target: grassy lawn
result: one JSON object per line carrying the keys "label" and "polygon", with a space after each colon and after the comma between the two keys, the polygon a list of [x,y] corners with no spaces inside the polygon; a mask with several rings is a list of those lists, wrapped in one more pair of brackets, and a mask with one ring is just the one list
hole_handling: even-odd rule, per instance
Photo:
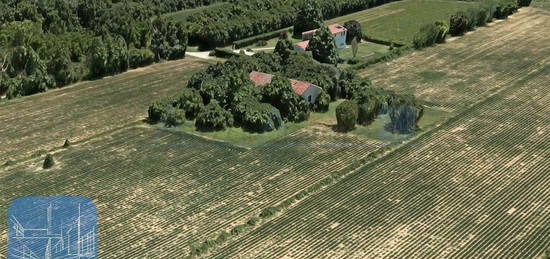
{"label": "grassy lawn", "polygon": [[448,22],[450,16],[458,11],[467,9],[477,3],[447,0],[406,0],[388,4],[343,16],[327,21],[328,24],[334,23],[338,23],[342,24],[350,20],[358,20],[362,25],[364,33],[370,37],[378,39],[400,43],[410,43],[418,30],[424,25],[440,20]]}
{"label": "grassy lawn", "polygon": [[[190,134],[203,137],[212,140],[220,141],[242,147],[252,148],[288,135],[301,129],[316,125],[320,125],[332,128],[336,126],[336,107],[345,100],[342,99],[330,104],[329,111],[325,113],[311,113],[310,118],[306,121],[298,123],[285,123],[283,128],[275,131],[263,133],[253,133],[247,132],[240,128],[233,127],[223,131],[213,132],[203,132],[195,129],[194,121],[187,121],[179,127],[184,131]],[[373,122],[367,126],[357,125],[353,131],[344,134],[348,134],[353,136],[388,142],[395,142],[404,141],[413,136],[413,134],[394,134],[385,130],[385,125],[389,123],[390,119],[388,115],[381,115]],[[433,126],[441,122],[452,114],[443,110],[432,108],[426,108],[424,116],[419,123],[420,129],[425,129]]]}
{"label": "grassy lawn", "polygon": [[[389,47],[387,46],[370,42],[363,41],[363,42],[358,45],[357,59],[358,58],[364,59],[369,58],[377,54],[384,54],[388,52],[389,51]],[[339,53],[340,57],[344,58],[349,59],[353,57],[352,47],[348,45],[348,48],[339,50]]]}
{"label": "grassy lawn", "polygon": [[179,127],[184,131],[193,135],[201,136],[209,139],[221,141],[243,147],[251,148],[282,137],[292,133],[300,129],[320,123],[329,123],[335,120],[335,113],[336,107],[344,100],[340,100],[330,104],[328,112],[322,113],[318,113],[312,112],[309,119],[305,121],[297,123],[285,123],[284,127],[278,130],[262,133],[252,133],[244,131],[242,128],[237,128],[233,127],[223,131],[213,132],[204,132],[196,130],[194,121],[187,121]]}

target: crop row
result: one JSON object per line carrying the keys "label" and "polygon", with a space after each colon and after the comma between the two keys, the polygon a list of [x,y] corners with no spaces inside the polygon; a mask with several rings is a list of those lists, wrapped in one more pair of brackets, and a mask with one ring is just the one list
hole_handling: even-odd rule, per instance
{"label": "crop row", "polygon": [[38,150],[47,150],[62,145],[64,140],[68,138],[72,141],[84,139],[107,130],[116,128],[142,119],[146,116],[143,112],[155,96],[162,96],[173,94],[184,86],[184,82],[192,73],[205,66],[205,62],[191,59],[165,63],[153,66],[142,71],[132,71],[122,75],[91,82],[85,82],[69,87],[34,96],[23,98],[0,104],[0,120],[8,126],[0,128],[1,141],[0,161],[1,165],[8,160],[16,160],[27,157]]}
{"label": "crop row", "polygon": [[428,101],[437,105],[452,109],[459,109],[475,100],[512,83],[522,76],[540,67],[542,61],[549,53],[549,48],[543,44],[543,39],[549,37],[548,33],[541,33],[548,22],[545,15],[538,11],[531,9],[522,9],[519,14],[514,14],[509,20],[494,24],[489,28],[482,28],[473,33],[436,47],[428,49],[394,61],[387,64],[378,64],[367,69],[361,74],[371,76],[375,85],[397,91],[415,94],[421,99]]}
{"label": "crop row", "polygon": [[[201,239],[224,228],[230,228],[232,223],[256,214],[265,205],[274,204],[332,172],[344,167],[354,160],[362,158],[386,143],[365,140],[347,136],[326,136],[321,133],[300,131],[278,141],[250,150],[241,149],[168,130],[133,127],[70,148],[55,154],[57,166],[47,172],[33,171],[33,165],[18,165],[6,172],[7,177],[3,183],[7,186],[20,186],[14,191],[1,195],[2,204],[6,204],[15,197],[27,195],[82,195],[90,197],[96,202],[100,216],[100,255],[107,257],[128,256],[133,257],[164,258],[188,252],[188,242]],[[10,176],[27,174],[28,178],[10,178]],[[156,249],[144,249],[145,244]]]}
{"label": "crop row", "polygon": [[[548,230],[545,226],[550,217],[544,203],[550,196],[546,174],[549,161],[548,136],[537,132],[546,132],[550,127],[544,123],[543,114],[550,112],[550,91],[545,85],[547,74],[538,72],[528,83],[511,87],[469,110],[459,118],[442,126],[439,130],[425,136],[356,173],[318,195],[304,201],[277,219],[258,228],[240,240],[219,251],[216,257],[279,257],[290,256],[294,258],[338,256],[357,257],[422,257],[427,258],[439,256],[470,257],[482,255],[490,257],[532,257],[542,252],[549,239]],[[503,146],[498,140],[507,140]]]}

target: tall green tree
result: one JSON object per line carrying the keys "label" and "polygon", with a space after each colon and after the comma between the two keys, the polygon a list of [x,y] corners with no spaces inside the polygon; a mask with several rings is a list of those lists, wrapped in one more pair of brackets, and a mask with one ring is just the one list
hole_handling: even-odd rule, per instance
{"label": "tall green tree", "polygon": [[319,1],[317,0],[307,0],[309,1],[304,1],[303,5],[299,8],[294,22],[293,33],[295,38],[302,38],[302,32],[308,31],[313,29],[317,29],[323,25],[323,16]]}
{"label": "tall green tree", "polygon": [[337,48],[335,42],[335,38],[329,30],[327,26],[324,26],[315,33],[313,37],[310,41],[308,45],[307,50],[312,52],[313,58],[319,62],[337,65],[338,61],[338,57]]}
{"label": "tall green tree", "polygon": [[280,57],[283,62],[286,62],[291,54],[293,50],[292,42],[290,40],[286,39],[279,39],[275,47],[274,53],[275,53]]}
{"label": "tall green tree", "polygon": [[291,86],[291,82],[286,78],[278,76],[274,76],[270,84],[262,86],[262,102],[269,103],[281,111],[281,116],[287,121],[292,121],[297,122],[305,120],[309,117],[309,105],[302,97],[295,93]]}

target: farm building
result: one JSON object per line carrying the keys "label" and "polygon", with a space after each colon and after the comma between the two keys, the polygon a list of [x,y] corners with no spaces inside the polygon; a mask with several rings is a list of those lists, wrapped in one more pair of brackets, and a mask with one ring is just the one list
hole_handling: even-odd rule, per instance
{"label": "farm building", "polygon": [[[346,48],[346,44],[347,30],[345,27],[338,24],[333,24],[328,26],[329,30],[333,35],[335,39],[336,47],[340,49]],[[302,33],[302,41],[294,44],[294,50],[300,53],[305,52],[309,43],[315,33],[318,29],[307,31]]]}
{"label": "farm building", "polygon": [[[290,79],[291,85],[295,93],[303,97],[308,103],[313,104],[323,89],[311,83],[306,82],[292,79]],[[250,74],[250,80],[257,86],[261,86],[270,83],[274,75],[253,71]]]}

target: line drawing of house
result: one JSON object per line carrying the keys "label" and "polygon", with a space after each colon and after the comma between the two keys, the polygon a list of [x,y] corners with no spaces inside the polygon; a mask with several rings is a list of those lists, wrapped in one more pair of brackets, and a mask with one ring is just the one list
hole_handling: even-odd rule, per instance
{"label": "line drawing of house", "polygon": [[84,216],[81,212],[81,203],[79,203],[74,216],[69,217],[66,224],[62,223],[66,219],[57,215],[61,220],[62,224],[54,224],[54,219],[56,218],[54,206],[51,201],[46,210],[46,225],[41,227],[25,227],[25,224],[30,222],[22,222],[17,215],[9,215],[11,230],[8,235],[9,239],[8,255],[8,259],[14,258],[21,259],[96,259],[96,247],[97,235],[95,223],[90,228],[87,223],[85,227],[82,220]]}

